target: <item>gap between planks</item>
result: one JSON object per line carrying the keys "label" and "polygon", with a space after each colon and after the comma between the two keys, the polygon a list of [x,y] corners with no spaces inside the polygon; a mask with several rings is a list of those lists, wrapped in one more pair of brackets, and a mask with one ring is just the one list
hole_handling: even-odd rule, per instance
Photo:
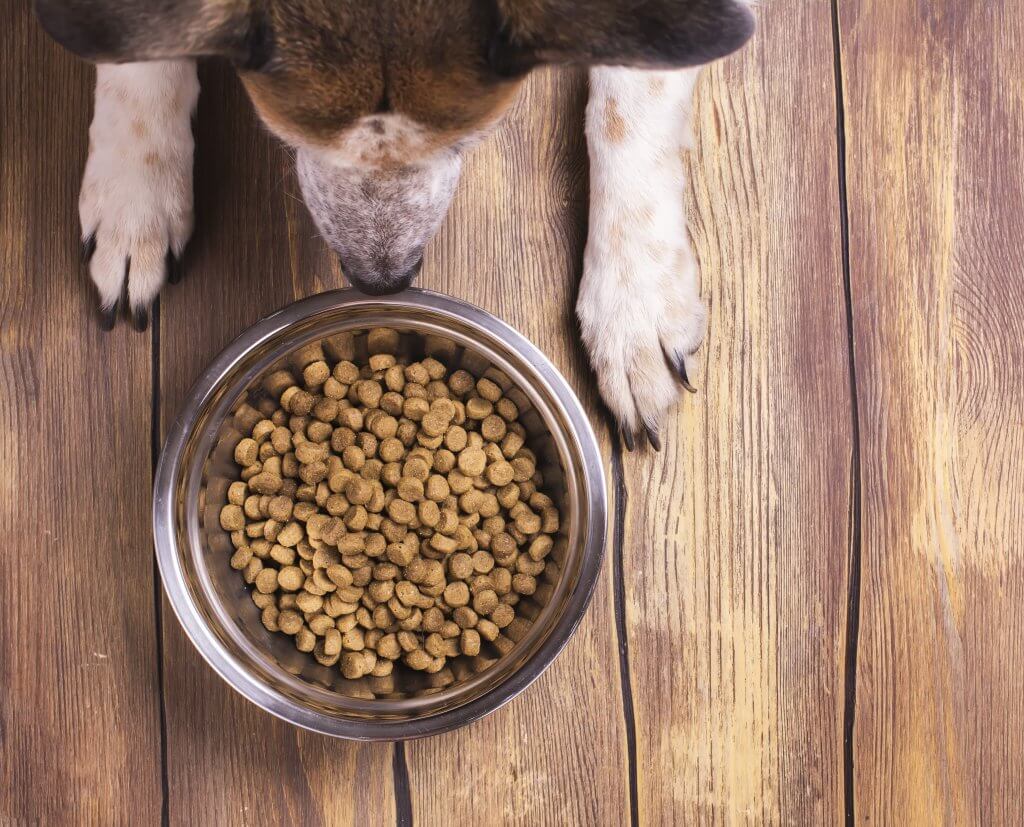
{"label": "gap between planks", "polygon": [[847,827],[853,827],[856,821],[855,798],[854,731],[855,726],[860,617],[860,592],[862,559],[861,538],[862,507],[861,502],[861,448],[854,326],[854,315],[850,258],[850,237],[847,186],[847,159],[845,97],[841,55],[841,35],[837,0],[830,0],[836,108],[836,131],[838,186],[843,277],[847,331],[852,435],[850,492],[847,611],[845,633],[843,734],[843,780],[845,819]]}

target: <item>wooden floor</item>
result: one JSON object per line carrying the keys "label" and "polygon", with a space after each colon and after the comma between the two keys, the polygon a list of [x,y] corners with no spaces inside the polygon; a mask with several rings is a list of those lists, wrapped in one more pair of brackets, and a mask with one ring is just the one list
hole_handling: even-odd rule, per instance
{"label": "wooden floor", "polygon": [[483,305],[534,339],[567,375],[598,423],[615,499],[614,536],[593,604],[580,631],[549,671],[516,702],[460,733],[403,745],[353,745],[297,731],[245,703],[207,668],[179,630],[156,580],[149,523],[151,475],[161,436],[191,382],[225,343],[272,308],[343,282],[301,203],[287,155],[257,126],[235,79],[208,67],[198,121],[197,222],[186,281],[166,291],[151,332],[98,331],[91,288],[78,267],[76,201],[90,118],[90,72],[40,35],[23,0],[0,0],[0,462],[0,823],[559,825],[738,823],[1019,824],[1024,770],[1024,18],[1012,0],[772,0],[760,9],[761,30],[748,50],[709,71],[700,88],[688,207],[712,318],[700,394],[685,401],[668,424],[663,454],[622,454],[606,429],[574,330],[572,305],[585,236],[587,185],[582,123],[586,78],[574,71],[537,73],[499,134],[475,153],[441,237],[430,248],[421,283]]}

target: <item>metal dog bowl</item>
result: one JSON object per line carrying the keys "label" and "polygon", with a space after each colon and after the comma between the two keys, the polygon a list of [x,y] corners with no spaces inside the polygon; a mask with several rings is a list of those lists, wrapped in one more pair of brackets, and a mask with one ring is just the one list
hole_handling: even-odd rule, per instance
{"label": "metal dog bowl", "polygon": [[[448,731],[489,714],[525,689],[551,663],[578,625],[592,595],[604,548],[607,500],[601,457],[587,417],[567,383],[537,348],[500,320],[469,304],[426,291],[412,290],[395,297],[375,298],[348,290],[325,293],[293,304],[251,327],[221,353],[193,387],[178,419],[170,429],[156,475],[153,517],[157,556],[164,587],[176,615],[196,648],[223,679],[254,704],[293,724],[328,735],[365,740],[407,739]],[[516,612],[531,622],[511,651],[478,672],[455,659],[449,685],[438,685],[428,676],[397,668],[390,679],[370,678],[350,680],[295,649],[291,638],[267,632],[240,576],[227,564],[233,548],[217,517],[238,470],[232,461],[234,447],[251,425],[254,408],[267,404],[261,378],[289,363],[289,356],[310,343],[349,333],[358,349],[365,330],[387,326],[401,331],[404,345],[480,375],[485,372],[512,387],[506,392],[517,403],[545,481],[544,491],[555,499],[562,513],[561,536],[536,595],[520,602]]]}

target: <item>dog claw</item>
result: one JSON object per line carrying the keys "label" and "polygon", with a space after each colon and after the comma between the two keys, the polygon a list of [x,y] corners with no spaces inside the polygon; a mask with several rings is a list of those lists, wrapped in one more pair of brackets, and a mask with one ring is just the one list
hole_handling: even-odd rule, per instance
{"label": "dog claw", "polygon": [[666,361],[676,374],[683,388],[691,394],[696,394],[697,390],[689,380],[685,364],[685,358],[676,351],[671,357],[663,345],[663,354]]}
{"label": "dog claw", "polygon": [[177,285],[183,277],[184,273],[183,259],[176,256],[172,250],[168,249],[166,257],[166,269],[168,277],[168,282],[172,285]]}
{"label": "dog claw", "polygon": [[645,423],[644,427],[649,442],[651,446],[656,452],[660,452],[662,448],[659,434],[657,429]]}
{"label": "dog claw", "polygon": [[623,429],[621,432],[622,438],[628,452],[633,452],[635,449],[635,439],[633,434],[631,431]]}
{"label": "dog claw", "polygon": [[149,323],[149,314],[146,308],[140,307],[132,310],[130,316],[131,322],[133,327],[136,331],[141,333],[147,330]]}
{"label": "dog claw", "polygon": [[108,308],[100,308],[99,313],[99,322],[101,330],[105,332],[110,332],[113,328],[116,322],[120,307],[120,300]]}
{"label": "dog claw", "polygon": [[86,238],[82,240],[81,247],[81,261],[82,265],[88,265],[96,249],[96,236],[94,232]]}
{"label": "dog claw", "polygon": [[698,391],[690,382],[688,378],[684,362],[680,362],[679,371],[680,380],[683,388],[688,392],[695,395]]}

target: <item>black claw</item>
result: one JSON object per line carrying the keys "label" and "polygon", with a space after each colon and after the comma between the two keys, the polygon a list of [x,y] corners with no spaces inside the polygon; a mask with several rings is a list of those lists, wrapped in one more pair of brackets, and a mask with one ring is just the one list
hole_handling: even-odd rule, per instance
{"label": "black claw", "polygon": [[133,328],[138,332],[146,332],[149,322],[149,315],[147,309],[143,307],[138,307],[131,311],[130,317]]}
{"label": "black claw", "polygon": [[105,332],[110,332],[114,327],[120,308],[120,301],[108,308],[99,308],[99,322],[101,330]]}
{"label": "black claw", "polygon": [[81,247],[81,263],[86,266],[91,260],[96,248],[96,237],[94,232],[86,238],[82,240]]}
{"label": "black claw", "polygon": [[657,429],[645,423],[644,427],[651,447],[657,452],[661,451],[662,447],[659,435]]}
{"label": "black claw", "polygon": [[632,431],[623,429],[621,432],[624,443],[627,451],[632,452],[635,450],[635,439]]}
{"label": "black claw", "polygon": [[690,382],[687,373],[684,360],[680,358],[677,368],[681,384],[685,390],[692,394],[696,394],[697,390]]}
{"label": "black claw", "polygon": [[172,249],[168,249],[166,257],[166,268],[169,284],[174,285],[179,283],[183,277],[184,273],[184,266],[183,259],[177,257]]}
{"label": "black claw", "polygon": [[697,389],[693,386],[688,377],[685,364],[685,357],[681,356],[677,351],[670,356],[663,346],[663,354],[666,361],[677,375],[683,388],[687,391],[693,394],[697,394]]}

